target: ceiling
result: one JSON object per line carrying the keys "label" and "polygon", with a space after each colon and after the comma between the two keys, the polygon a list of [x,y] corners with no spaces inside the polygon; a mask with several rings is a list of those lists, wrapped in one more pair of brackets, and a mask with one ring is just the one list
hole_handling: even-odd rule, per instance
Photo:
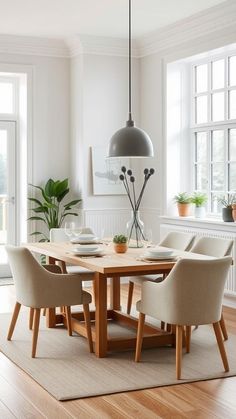
{"label": "ceiling", "polygon": [[[69,38],[79,34],[83,34],[95,36],[103,36],[123,38],[127,36],[127,22],[128,0],[12,0],[0,0],[0,34],[33,36],[51,38]],[[188,17],[196,13],[224,2],[224,0],[133,0],[133,38],[139,38],[145,35],[177,21]]]}

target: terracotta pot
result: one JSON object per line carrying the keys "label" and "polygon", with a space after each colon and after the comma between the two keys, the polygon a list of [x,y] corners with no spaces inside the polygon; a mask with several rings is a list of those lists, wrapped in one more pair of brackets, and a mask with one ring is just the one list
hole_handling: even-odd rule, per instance
{"label": "terracotta pot", "polygon": [[127,251],[128,247],[127,243],[114,243],[114,249],[116,253],[125,253]]}
{"label": "terracotta pot", "polygon": [[236,220],[236,204],[232,204],[232,216],[234,220],[235,222]]}
{"label": "terracotta pot", "polygon": [[179,216],[181,216],[185,217],[190,215],[190,204],[186,203],[177,203],[178,210],[179,214]]}

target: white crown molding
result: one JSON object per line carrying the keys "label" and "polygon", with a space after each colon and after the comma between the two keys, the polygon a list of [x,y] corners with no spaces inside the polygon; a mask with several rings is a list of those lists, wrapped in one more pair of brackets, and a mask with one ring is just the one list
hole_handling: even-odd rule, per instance
{"label": "white crown molding", "polygon": [[139,52],[139,57],[150,55],[161,51],[169,49],[198,38],[206,36],[221,30],[234,30],[236,34],[236,0],[229,0],[216,6],[203,11],[186,18],[146,36],[137,41]]}
{"label": "white crown molding", "polygon": [[25,36],[5,35],[0,35],[0,53],[12,54],[31,55],[43,56],[58,57],[66,58],[70,57],[70,52],[64,40],[56,39],[41,38]]}
{"label": "white crown molding", "polygon": [[[73,57],[82,54],[106,55],[111,56],[128,56],[128,41],[127,39],[92,36],[88,35],[80,35],[66,41],[70,52],[70,56]],[[132,57],[139,57],[139,51],[136,44],[136,40],[133,40],[132,45]]]}
{"label": "white crown molding", "polygon": [[[212,35],[217,32],[235,33],[235,41],[236,39],[236,0],[228,0],[218,5],[193,15],[161,29],[138,40],[133,40],[132,51],[133,57],[139,58],[166,50],[172,49],[180,45],[198,38]],[[127,56],[128,50],[127,39],[103,37],[99,37],[87,35],[79,35],[69,39],[50,39],[24,36],[6,35],[0,35],[0,53],[17,54],[34,55],[69,58],[84,54],[90,54],[114,56]]]}

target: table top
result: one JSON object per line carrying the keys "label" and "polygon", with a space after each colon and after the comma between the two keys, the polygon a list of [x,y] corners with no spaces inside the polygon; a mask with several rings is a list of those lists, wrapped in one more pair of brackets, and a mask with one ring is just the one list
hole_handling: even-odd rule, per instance
{"label": "table top", "polygon": [[70,251],[79,246],[66,242],[53,242],[39,243],[37,242],[24,244],[30,251],[52,257],[74,265],[78,265],[103,274],[106,275],[110,274],[124,276],[143,274],[148,274],[168,271],[172,269],[178,258],[205,259],[215,259],[212,257],[189,252],[185,252],[174,249],[174,253],[177,259],[171,260],[146,261],[141,258],[145,251],[145,248],[129,248],[127,252],[122,254],[115,253],[112,244],[108,245],[100,245],[104,250],[104,256],[100,257],[88,256],[76,256]]}

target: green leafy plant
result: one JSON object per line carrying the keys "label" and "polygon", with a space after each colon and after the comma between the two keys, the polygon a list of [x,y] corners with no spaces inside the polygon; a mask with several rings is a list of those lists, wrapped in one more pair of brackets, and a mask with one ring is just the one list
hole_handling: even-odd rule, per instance
{"label": "green leafy plant", "polygon": [[120,244],[126,244],[128,239],[126,236],[122,235],[115,235],[113,239],[113,243]]}
{"label": "green leafy plant", "polygon": [[235,202],[236,204],[236,195],[234,194],[230,194],[225,196],[219,197],[217,198],[217,202],[221,204],[223,206],[221,207],[228,208],[232,208],[232,206]]}
{"label": "green leafy plant", "polygon": [[[44,187],[39,186],[30,184],[32,187],[40,191],[42,199],[37,199],[32,197],[28,197],[28,200],[34,203],[35,207],[30,209],[36,214],[28,218],[29,221],[40,221],[45,224],[49,234],[50,228],[60,228],[64,220],[67,216],[78,216],[77,210],[73,209],[73,213],[71,210],[81,201],[81,199],[77,199],[69,202],[63,205],[62,202],[63,200],[69,192],[68,179],[65,179],[61,181],[57,180],[49,179]],[[44,233],[39,231],[36,231],[30,234],[33,236],[42,236],[39,241],[42,242],[49,241],[49,237]]]}
{"label": "green leafy plant", "polygon": [[199,192],[195,192],[192,196],[191,199],[191,203],[195,204],[197,206],[195,207],[200,207],[204,206],[204,205],[207,201],[207,195],[204,193]]}
{"label": "green leafy plant", "polygon": [[191,203],[191,198],[187,192],[181,192],[174,196],[173,200],[177,203],[183,204],[187,204]]}

